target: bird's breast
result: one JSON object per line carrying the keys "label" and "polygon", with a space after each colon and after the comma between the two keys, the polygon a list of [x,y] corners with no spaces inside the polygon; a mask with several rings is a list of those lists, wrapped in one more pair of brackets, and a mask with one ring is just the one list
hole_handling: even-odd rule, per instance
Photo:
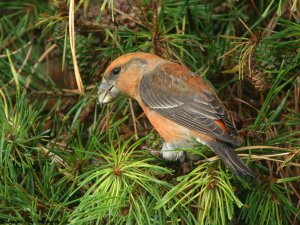
{"label": "bird's breast", "polygon": [[157,112],[151,109],[142,103],[140,103],[140,104],[144,111],[147,117],[155,129],[163,139],[165,142],[170,143],[181,142],[185,142],[189,141],[191,137],[190,134],[190,130],[168,119],[161,115]]}

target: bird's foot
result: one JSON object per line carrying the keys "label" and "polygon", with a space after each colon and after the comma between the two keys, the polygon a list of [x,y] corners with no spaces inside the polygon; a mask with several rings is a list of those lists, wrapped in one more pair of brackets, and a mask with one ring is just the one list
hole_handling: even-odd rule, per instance
{"label": "bird's foot", "polygon": [[144,149],[150,152],[153,156],[158,157],[162,156],[161,155],[161,151],[159,150],[152,149],[145,146],[143,146],[142,149]]}
{"label": "bird's foot", "polygon": [[190,162],[186,161],[185,161],[182,163],[181,164],[182,173],[185,174],[186,174],[190,171],[191,167]]}

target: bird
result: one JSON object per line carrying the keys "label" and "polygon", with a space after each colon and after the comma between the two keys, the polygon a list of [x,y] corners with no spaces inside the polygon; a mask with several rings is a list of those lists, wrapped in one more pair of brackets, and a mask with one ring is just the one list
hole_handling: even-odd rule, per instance
{"label": "bird", "polygon": [[[196,141],[209,147],[233,173],[239,176],[249,176],[254,177],[254,173],[239,157],[234,151],[234,147],[238,146],[237,136],[237,132],[235,127],[229,118],[225,108],[218,97],[216,92],[212,86],[204,79],[185,66],[172,62],[154,54],[142,52],[131,52],[123,55],[114,60],[106,69],[100,85],[98,88],[98,100],[100,104],[105,104],[111,102],[121,94],[125,95],[137,101],[154,128],[159,134],[163,140],[162,148],[160,152],[161,157],[168,161],[183,161],[187,158],[193,161],[193,154],[187,154],[184,150],[184,148],[192,147]],[[174,149],[180,149],[180,151],[174,151]]]}

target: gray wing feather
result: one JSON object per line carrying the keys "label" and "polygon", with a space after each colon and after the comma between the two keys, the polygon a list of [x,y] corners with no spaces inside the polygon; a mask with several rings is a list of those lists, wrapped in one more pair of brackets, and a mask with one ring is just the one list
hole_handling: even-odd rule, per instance
{"label": "gray wing feather", "polygon": [[[228,118],[226,113],[216,97],[212,93],[203,92],[203,94],[195,93],[191,92],[191,90],[186,90],[182,87],[180,87],[175,83],[171,86],[174,77],[169,79],[167,78],[173,75],[163,75],[163,80],[155,73],[144,75],[140,82],[140,92],[142,101],[149,107],[167,118],[187,128],[203,133],[208,134],[217,139],[234,145],[238,145],[231,135],[237,134],[234,127]],[[222,119],[229,130],[229,133],[224,131],[219,127],[218,127],[214,121]],[[170,96],[169,92],[172,92],[172,96]],[[159,72],[163,74],[163,71]]]}
{"label": "gray wing feather", "polygon": [[212,94],[206,93],[204,92],[206,96],[206,100],[209,101],[211,106],[215,112],[217,112],[220,117],[220,119],[222,119],[226,126],[229,130],[230,133],[234,135],[237,135],[237,132],[234,126],[231,121],[230,121],[226,112],[223,107],[222,107],[218,101]]}

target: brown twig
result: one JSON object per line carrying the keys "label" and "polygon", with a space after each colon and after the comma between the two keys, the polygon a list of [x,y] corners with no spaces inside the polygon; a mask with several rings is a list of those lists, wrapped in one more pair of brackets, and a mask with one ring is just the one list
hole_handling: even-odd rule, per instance
{"label": "brown twig", "polygon": [[[275,158],[277,157],[281,157],[285,155],[287,155],[290,153],[283,153],[281,154],[277,154],[263,155],[245,154],[236,154],[241,158],[247,158],[251,157],[251,160],[255,161],[256,160],[267,160],[267,162],[271,161],[283,163],[285,161],[278,159]],[[206,162],[210,162],[218,160],[219,158],[218,156],[214,156],[203,160],[198,160],[195,164]],[[291,162],[288,164],[296,167],[300,167],[300,165],[299,163],[295,163]]]}
{"label": "brown twig", "polygon": [[29,49],[23,62],[21,66],[18,70],[17,72],[19,75],[22,71],[28,60],[29,60],[32,49],[32,44],[29,48]]}
{"label": "brown twig", "polygon": [[136,119],[132,103],[132,101],[133,100],[129,99],[130,108],[132,116],[133,124],[134,126],[135,138],[137,141],[139,137],[138,136],[136,121]]}
{"label": "brown twig", "polygon": [[[24,67],[29,59],[32,49],[32,46],[30,46],[30,47],[23,62],[21,66],[18,70],[17,72],[19,75],[22,71]],[[13,77],[11,80],[0,88],[0,90],[2,90],[8,86],[9,85],[13,84],[15,80],[14,79]],[[20,49],[15,51],[14,50],[13,54],[17,53],[17,51],[18,53]],[[21,47],[24,48],[25,48],[25,46]],[[30,43],[30,42],[26,44],[26,45]]]}
{"label": "brown twig", "polygon": [[144,24],[132,17],[127,14],[116,8],[114,8],[114,12],[115,11],[119,14],[132,21],[142,27],[147,28]]}
{"label": "brown twig", "polygon": [[[31,73],[34,73],[40,63],[47,57],[49,53],[53,51],[57,46],[58,45],[54,44],[52,45],[42,54],[38,60],[34,65],[31,71]],[[26,81],[26,83],[25,87],[28,88],[29,85],[31,80],[31,77],[28,77]]]}
{"label": "brown twig", "polygon": [[[24,45],[20,48],[10,53],[12,55],[16,54],[22,50],[23,49],[29,46],[30,44],[31,46],[31,41],[30,41]],[[2,54],[4,55],[0,55],[0,58],[7,58],[7,54]]]}
{"label": "brown twig", "polygon": [[153,0],[151,6],[151,7],[153,11],[153,27],[152,40],[152,44],[153,52],[154,54],[158,54],[158,38],[159,40],[158,33],[158,2],[155,0]]}
{"label": "brown twig", "polygon": [[69,12],[69,32],[70,46],[72,55],[72,59],[74,68],[74,72],[78,89],[80,95],[84,95],[84,90],[82,81],[76,57],[75,37],[75,18],[74,20],[75,14],[75,1],[73,0],[70,1]]}

